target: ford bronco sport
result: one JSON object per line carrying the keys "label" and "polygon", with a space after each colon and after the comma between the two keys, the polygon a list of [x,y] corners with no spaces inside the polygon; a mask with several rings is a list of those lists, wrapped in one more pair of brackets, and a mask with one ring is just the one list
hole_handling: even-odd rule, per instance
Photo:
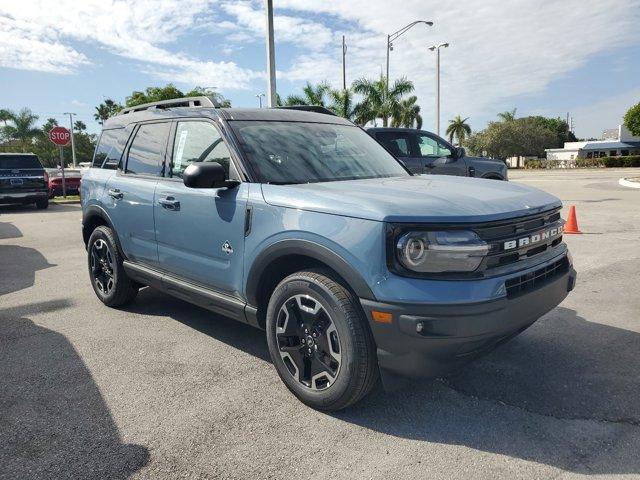
{"label": "ford bronco sport", "polygon": [[265,330],[271,359],[284,384],[303,402],[317,409],[337,410],[355,403],[369,392],[380,376],[385,387],[395,387],[402,377],[433,378],[457,368],[519,333],[561,302],[574,286],[576,275],[563,236],[559,199],[529,186],[462,177],[415,176],[364,131],[345,119],[327,114],[290,109],[218,109],[205,97],[153,103],[126,110],[106,121],[92,163],[82,182],[83,231],[91,283],[98,298],[107,306],[120,306],[132,301],[142,286],[150,286],[223,315]]}

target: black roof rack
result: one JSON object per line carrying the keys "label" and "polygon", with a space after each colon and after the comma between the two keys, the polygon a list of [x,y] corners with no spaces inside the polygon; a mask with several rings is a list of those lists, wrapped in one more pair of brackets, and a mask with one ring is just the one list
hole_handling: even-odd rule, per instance
{"label": "black roof rack", "polygon": [[273,108],[282,109],[297,110],[301,111],[305,111],[324,114],[335,116],[338,116],[334,112],[322,106],[310,105],[293,105],[291,106],[278,106]]}

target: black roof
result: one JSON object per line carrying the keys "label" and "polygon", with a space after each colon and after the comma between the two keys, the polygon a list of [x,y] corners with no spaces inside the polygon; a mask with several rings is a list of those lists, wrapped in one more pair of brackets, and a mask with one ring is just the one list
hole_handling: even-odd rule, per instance
{"label": "black roof", "polygon": [[132,123],[157,119],[192,118],[206,118],[232,120],[261,121],[289,121],[353,125],[350,121],[337,116],[300,110],[281,108],[224,108],[202,107],[177,107],[175,108],[155,108],[114,116],[105,121],[103,128],[107,129],[123,127]]}

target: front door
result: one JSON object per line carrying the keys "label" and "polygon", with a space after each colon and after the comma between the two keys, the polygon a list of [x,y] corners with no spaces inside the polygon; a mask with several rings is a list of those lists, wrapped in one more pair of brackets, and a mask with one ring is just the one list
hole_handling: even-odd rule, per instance
{"label": "front door", "polygon": [[417,134],[419,154],[421,156],[424,172],[428,174],[467,176],[466,163],[464,158],[456,158],[454,149],[437,136],[420,132]]}
{"label": "front door", "polygon": [[241,183],[237,188],[188,188],[183,184],[182,173],[188,164],[195,161],[217,162],[223,165],[232,179],[239,179],[228,148],[214,123],[205,119],[177,121],[174,125],[174,132],[169,148],[171,155],[164,178],[159,181],[156,189],[154,206],[159,263],[162,269],[188,281],[210,287],[227,294],[237,294],[242,290],[245,212],[248,194],[248,183]]}
{"label": "front door", "polygon": [[121,169],[109,179],[106,185],[103,204],[107,210],[118,234],[122,248],[127,258],[133,261],[153,266],[157,265],[157,248],[155,236],[154,209],[154,198],[156,186],[162,172],[167,141],[171,125],[170,121],[141,124],[134,132],[133,138],[123,157]]}

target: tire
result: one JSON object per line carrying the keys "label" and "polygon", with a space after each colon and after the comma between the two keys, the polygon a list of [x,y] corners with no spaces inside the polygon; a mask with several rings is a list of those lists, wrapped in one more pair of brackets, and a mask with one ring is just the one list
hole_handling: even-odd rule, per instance
{"label": "tire", "polygon": [[122,306],[133,301],[137,294],[139,289],[138,285],[127,276],[123,266],[123,259],[118,249],[114,233],[108,226],[98,226],[92,233],[88,242],[88,267],[91,284],[98,298],[106,305],[112,307]]}
{"label": "tire", "polygon": [[267,310],[266,323],[267,340],[271,359],[280,377],[290,391],[301,401],[314,409],[332,411],[343,409],[357,402],[370,392],[379,376],[374,340],[357,298],[329,270],[319,269],[298,272],[287,277],[277,286],[271,296]]}
{"label": "tire", "polygon": [[49,205],[49,198],[42,198],[44,199],[40,199],[36,200],[35,204],[37,209],[47,209]]}

